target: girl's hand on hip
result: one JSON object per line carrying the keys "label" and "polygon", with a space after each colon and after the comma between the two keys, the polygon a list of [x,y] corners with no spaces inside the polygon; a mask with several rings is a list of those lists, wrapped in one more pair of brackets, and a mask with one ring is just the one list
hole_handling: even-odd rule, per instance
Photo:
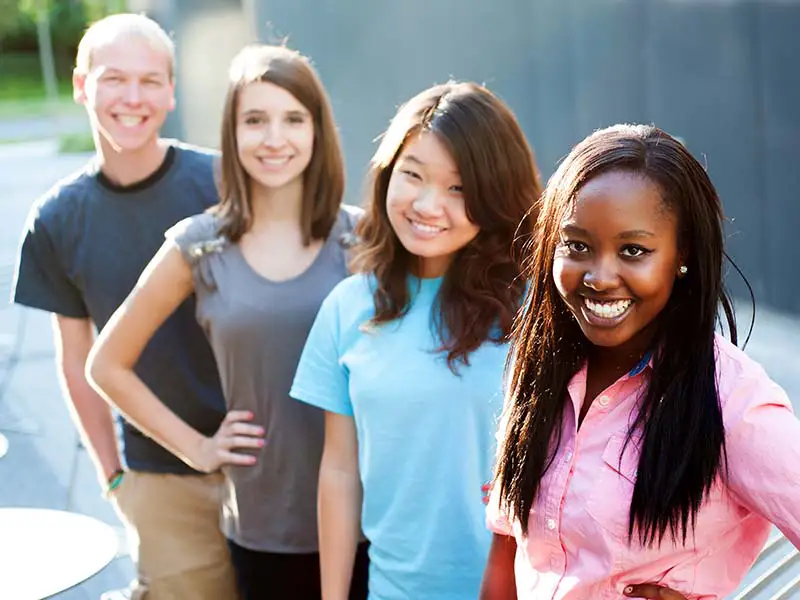
{"label": "girl's hand on hip", "polygon": [[256,457],[251,454],[239,451],[243,449],[261,449],[264,445],[264,429],[259,425],[248,423],[255,417],[251,411],[232,410],[228,412],[216,433],[211,437],[207,437],[202,441],[198,450],[198,454],[191,463],[203,472],[210,473],[216,471],[224,465],[253,466],[256,462]]}

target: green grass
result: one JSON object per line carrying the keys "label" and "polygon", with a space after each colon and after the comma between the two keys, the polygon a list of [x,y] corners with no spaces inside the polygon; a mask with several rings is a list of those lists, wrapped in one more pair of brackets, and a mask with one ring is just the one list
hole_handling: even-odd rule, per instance
{"label": "green grass", "polygon": [[[60,135],[58,139],[58,152],[62,154],[81,153],[93,152],[95,150],[93,138],[90,132],[84,133],[72,133]],[[36,141],[28,138],[12,139],[4,139],[0,138],[0,145],[22,143]]]}
{"label": "green grass", "polygon": [[0,138],[0,145],[7,145],[23,143],[33,141],[28,138]]}
{"label": "green grass", "polygon": [[[40,78],[33,75],[10,75],[0,72],[3,83],[0,87],[0,101],[21,100],[32,98],[46,98],[46,91],[44,85]],[[62,76],[58,81],[58,96],[70,96],[72,93],[72,86],[71,79],[64,79]]]}
{"label": "green grass", "polygon": [[80,134],[65,134],[59,137],[59,152],[63,154],[76,153],[94,152],[94,143],[91,133],[82,133]]}
{"label": "green grass", "polygon": [[71,66],[68,60],[57,57],[58,99],[51,103],[47,99],[38,55],[34,53],[24,54],[0,53],[0,115],[0,119],[10,119],[22,117],[30,117],[79,113],[80,109],[72,103]]}
{"label": "green grass", "polygon": [[18,118],[33,117],[41,117],[50,115],[57,116],[67,116],[80,115],[83,111],[82,107],[74,103],[71,96],[61,96],[57,101],[51,104],[45,98],[32,98],[21,100],[0,100],[0,120],[10,120]]}

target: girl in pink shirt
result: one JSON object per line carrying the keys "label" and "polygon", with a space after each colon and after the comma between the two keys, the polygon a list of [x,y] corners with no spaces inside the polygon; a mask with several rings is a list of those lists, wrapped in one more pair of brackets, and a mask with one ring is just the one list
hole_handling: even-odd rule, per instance
{"label": "girl in pink shirt", "polygon": [[[517,327],[501,444],[487,520],[495,534],[480,599],[617,599],[626,597],[721,599],[737,587],[762,548],[773,522],[796,546],[800,546],[800,425],[784,392],[738,348],[732,306],[723,286],[723,214],[718,196],[704,169],[676,139],[652,126],[617,126],[594,133],[574,148],[550,180],[542,200],[534,251],[529,267],[530,288]],[[730,341],[715,332],[720,306]]]}

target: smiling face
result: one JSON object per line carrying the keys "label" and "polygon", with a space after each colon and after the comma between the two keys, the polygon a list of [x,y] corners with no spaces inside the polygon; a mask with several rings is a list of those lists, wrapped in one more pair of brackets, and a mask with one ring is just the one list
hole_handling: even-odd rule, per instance
{"label": "smiling face", "polygon": [[113,39],[93,49],[89,73],[76,72],[73,78],[75,101],[85,105],[93,126],[99,134],[101,143],[108,144],[117,152],[131,152],[155,145],[167,115],[174,107],[174,88],[171,78],[171,56],[168,49],[142,36],[134,35],[118,35]]}
{"label": "smiling face", "polygon": [[443,276],[455,254],[477,236],[480,228],[467,217],[460,176],[456,165],[449,151],[434,133],[424,132],[410,138],[401,151],[392,171],[386,196],[386,207],[389,220],[396,235],[407,251],[422,259],[417,275],[427,278]]}
{"label": "smiling face", "polygon": [[629,349],[632,355],[642,353],[650,341],[650,326],[667,304],[682,262],[678,242],[678,225],[676,215],[666,207],[659,188],[650,181],[638,175],[623,172],[610,172],[598,176],[585,183],[578,193],[573,211],[561,223],[559,244],[555,252],[553,275],[557,289],[589,341],[596,346],[621,350]]}
{"label": "smiling face", "polygon": [[258,81],[245,85],[240,92],[238,102],[236,134],[238,155],[243,167],[255,183],[269,189],[280,189],[299,180],[310,163],[314,149],[315,130],[312,116],[299,100],[284,88],[269,82]]}

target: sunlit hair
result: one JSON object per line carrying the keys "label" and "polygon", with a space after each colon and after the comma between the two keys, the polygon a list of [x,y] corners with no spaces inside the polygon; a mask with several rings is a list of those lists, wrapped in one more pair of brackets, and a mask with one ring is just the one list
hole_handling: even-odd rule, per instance
{"label": "sunlit hair", "polygon": [[532,152],[514,115],[506,105],[484,87],[471,83],[452,82],[422,91],[401,107],[389,126],[371,163],[370,194],[365,207],[365,215],[356,230],[361,243],[354,249],[353,270],[374,274],[376,280],[374,324],[386,323],[404,315],[409,307],[408,274],[415,272],[417,259],[404,248],[391,226],[386,209],[387,190],[398,156],[409,141],[424,131],[433,135],[446,146],[457,166],[462,185],[467,217],[481,229],[476,238],[458,252],[444,278],[433,315],[451,369],[455,370],[458,362],[469,365],[469,354],[487,340],[506,341],[527,283],[520,277],[525,242],[529,241],[534,216],[529,216],[541,192],[538,173]]}
{"label": "sunlit hair", "polygon": [[239,98],[243,88],[255,82],[267,82],[284,89],[297,99],[310,113],[314,128],[314,142],[311,160],[303,174],[304,181],[301,214],[301,226],[304,245],[327,237],[336,220],[343,196],[345,180],[342,152],[330,102],[321,81],[307,58],[299,53],[286,47],[256,44],[245,47],[232,61],[229,74],[229,85],[224,105],[221,138],[220,204],[214,210],[222,219],[222,232],[233,241],[237,241],[251,226],[253,217],[250,178],[239,159],[237,141]]}
{"label": "sunlit hair", "polygon": [[723,285],[723,215],[720,201],[706,171],[681,143],[656,127],[620,125],[596,132],[574,147],[546,186],[537,225],[537,236],[526,272],[531,283],[515,331],[510,363],[510,388],[505,417],[507,424],[497,466],[501,505],[527,530],[529,516],[544,474],[551,466],[561,441],[562,419],[569,381],[586,361],[589,344],[555,287],[553,265],[562,221],[574,208],[579,190],[590,180],[608,172],[622,172],[637,175],[658,186],[665,207],[677,216],[679,249],[686,254],[687,275],[677,280],[668,303],[658,316],[651,350],[655,351],[647,390],[630,423],[626,445],[637,444],[641,451],[629,515],[629,537],[632,542],[636,531],[641,544],[661,543],[667,532],[678,543],[685,542],[702,502],[725,467],[724,427],[716,386],[715,331],[721,306],[732,342],[737,342],[736,326],[731,303]]}
{"label": "sunlit hair", "polygon": [[173,41],[163,28],[156,22],[145,15],[129,13],[121,13],[108,16],[94,23],[87,29],[79,43],[76,58],[75,72],[84,76],[89,73],[92,67],[92,59],[94,50],[102,46],[121,40],[129,39],[133,37],[145,40],[153,48],[167,55],[170,81],[174,78],[175,64],[175,46]]}

